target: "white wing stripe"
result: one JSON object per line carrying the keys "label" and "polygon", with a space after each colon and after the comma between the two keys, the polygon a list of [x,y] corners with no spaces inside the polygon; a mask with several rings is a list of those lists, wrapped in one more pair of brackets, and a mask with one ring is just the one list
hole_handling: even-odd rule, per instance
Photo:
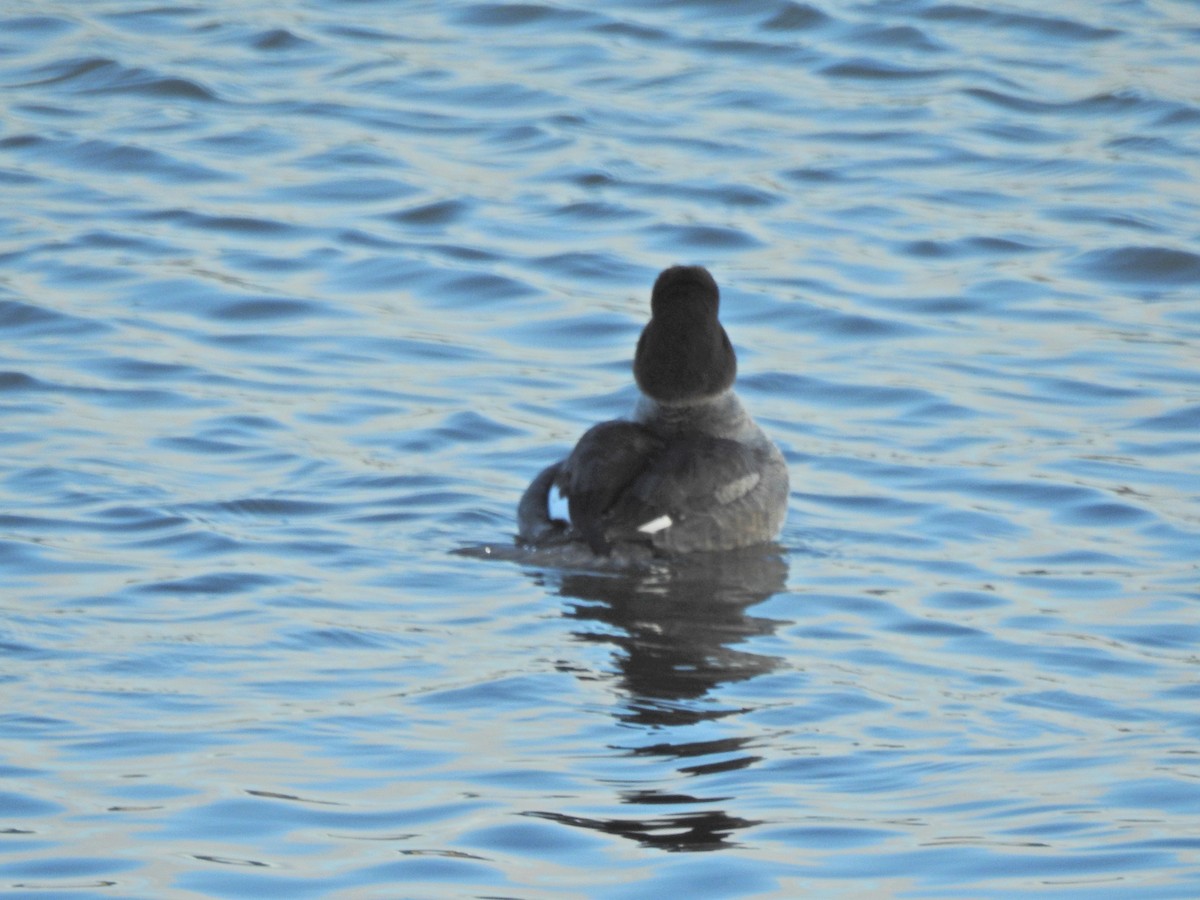
{"label": "white wing stripe", "polygon": [[638,527],[638,531],[647,534],[654,534],[671,526],[673,522],[669,515],[663,514],[656,518],[645,523]]}

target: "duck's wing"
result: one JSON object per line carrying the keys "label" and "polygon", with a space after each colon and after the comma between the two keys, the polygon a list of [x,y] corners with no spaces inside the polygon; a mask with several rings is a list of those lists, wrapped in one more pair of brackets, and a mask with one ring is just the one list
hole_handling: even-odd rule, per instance
{"label": "duck's wing", "polygon": [[608,513],[606,536],[610,541],[648,541],[661,548],[681,551],[727,549],[745,541],[742,536],[755,526],[755,498],[770,461],[761,448],[704,434],[690,434],[670,442],[633,481]]}
{"label": "duck's wing", "polygon": [[547,504],[547,496],[562,466],[561,461],[545,468],[534,478],[521,497],[517,511],[518,535],[521,541],[531,545],[538,545],[561,542],[565,539],[567,530],[565,524],[551,518]]}
{"label": "duck's wing", "polygon": [[595,553],[607,554],[611,548],[606,528],[613,508],[652,467],[663,451],[663,441],[640,424],[624,421],[608,421],[594,426],[583,435],[560,468],[554,480],[555,485],[567,499],[571,525],[583,538]]}

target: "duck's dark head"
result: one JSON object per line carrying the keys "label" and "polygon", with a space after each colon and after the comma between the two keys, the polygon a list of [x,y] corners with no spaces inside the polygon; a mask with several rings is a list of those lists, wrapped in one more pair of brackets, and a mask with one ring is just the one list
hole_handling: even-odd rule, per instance
{"label": "duck's dark head", "polygon": [[664,270],[657,278],[651,295],[651,317],[638,342],[633,368],[638,387],[650,398],[665,403],[688,403],[719,395],[732,386],[736,375],[736,357],[726,333],[718,320],[719,292],[716,282],[705,268],[698,266],[674,266]]}

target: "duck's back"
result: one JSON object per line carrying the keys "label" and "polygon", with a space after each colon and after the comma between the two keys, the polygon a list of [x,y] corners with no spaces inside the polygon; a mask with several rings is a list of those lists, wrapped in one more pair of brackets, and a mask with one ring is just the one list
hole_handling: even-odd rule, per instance
{"label": "duck's back", "polygon": [[[664,427],[663,421],[639,422],[615,421],[601,423],[587,432],[552,476],[553,486],[568,498],[570,526],[596,554],[607,554],[614,544],[646,544],[667,553],[725,550],[772,540],[782,522],[788,486],[787,467],[777,449],[742,412],[731,395],[731,408],[738,419],[726,423],[726,430],[739,435],[739,440],[694,427]],[[696,419],[694,425],[712,424],[706,420]]]}
{"label": "duck's back", "polygon": [[748,444],[699,432],[684,432],[672,437],[658,456],[621,495],[608,514],[606,533],[612,542],[648,540],[659,551],[674,553],[720,551],[766,542],[774,538],[782,522],[787,492],[787,470],[782,458],[770,443]]}

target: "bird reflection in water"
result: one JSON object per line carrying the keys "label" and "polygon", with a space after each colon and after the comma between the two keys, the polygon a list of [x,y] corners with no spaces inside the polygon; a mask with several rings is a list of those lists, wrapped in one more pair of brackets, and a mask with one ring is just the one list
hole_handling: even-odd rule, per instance
{"label": "bird reflection in water", "polygon": [[[788,571],[785,557],[762,549],[715,555],[638,575],[587,573],[560,573],[559,594],[573,600],[564,615],[584,623],[602,623],[605,628],[582,628],[574,633],[582,641],[613,644],[623,702],[618,717],[623,723],[661,738],[665,730],[735,716],[746,710],[711,702],[707,696],[720,685],[745,681],[774,670],[782,663],[778,658],[735,648],[749,638],[771,634],[782,622],[748,614],[750,608],[784,589]],[[674,805],[709,806],[706,810],[632,818],[593,818],[548,811],[529,811],[528,815],[632,839],[643,845],[671,851],[715,850],[731,846],[730,835],[760,823],[727,812],[735,797],[710,797],[651,789],[630,789],[620,793],[621,803],[660,809]],[[750,750],[752,737],[727,737],[714,740],[683,742],[660,741],[621,749],[631,756],[656,757],[672,761],[681,775],[695,777],[747,767],[760,760]]]}

